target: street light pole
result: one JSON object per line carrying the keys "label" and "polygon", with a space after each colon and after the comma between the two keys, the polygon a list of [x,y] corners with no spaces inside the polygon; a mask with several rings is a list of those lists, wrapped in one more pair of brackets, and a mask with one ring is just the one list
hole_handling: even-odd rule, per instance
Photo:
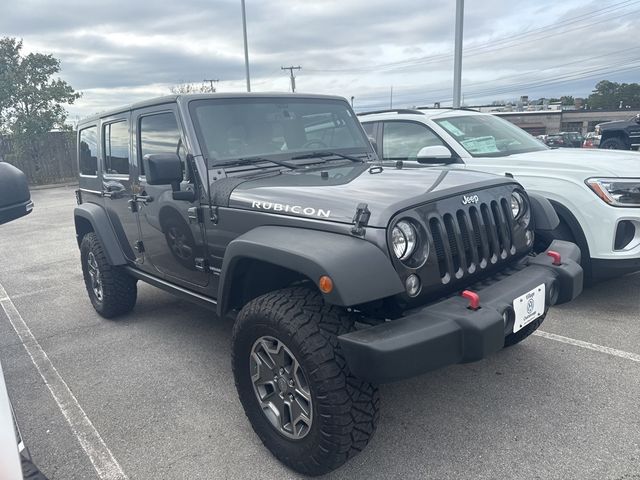
{"label": "street light pole", "polygon": [[462,61],[463,33],[464,4],[464,0],[456,0],[456,11],[455,34],[454,66],[453,97],[453,107],[458,109],[461,105],[461,83]]}
{"label": "street light pole", "polygon": [[246,17],[245,4],[245,0],[241,0],[242,16],[243,27],[244,49],[245,62],[246,78],[246,82],[247,92],[251,92],[250,79],[249,64],[248,47],[247,36]]}

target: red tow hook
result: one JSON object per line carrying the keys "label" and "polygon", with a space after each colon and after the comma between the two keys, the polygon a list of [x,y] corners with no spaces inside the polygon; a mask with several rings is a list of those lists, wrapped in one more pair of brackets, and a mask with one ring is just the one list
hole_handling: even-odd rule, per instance
{"label": "red tow hook", "polygon": [[553,265],[561,265],[561,254],[555,251],[550,250],[545,253],[553,259]]}
{"label": "red tow hook", "polygon": [[469,304],[468,308],[472,310],[478,310],[480,307],[480,298],[478,294],[474,292],[468,290],[464,290],[461,294],[462,297],[467,299],[469,300]]}

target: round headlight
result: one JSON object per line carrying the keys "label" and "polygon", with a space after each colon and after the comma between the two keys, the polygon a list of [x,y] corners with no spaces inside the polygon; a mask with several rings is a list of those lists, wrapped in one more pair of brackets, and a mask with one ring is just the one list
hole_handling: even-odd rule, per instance
{"label": "round headlight", "polygon": [[416,230],[409,222],[402,220],[396,224],[392,231],[391,240],[394,253],[398,259],[403,260],[409,258],[416,248],[417,238]]}
{"label": "round headlight", "polygon": [[513,192],[511,196],[511,205],[512,215],[514,219],[517,219],[521,212],[523,207],[523,199],[521,195],[517,192]]}

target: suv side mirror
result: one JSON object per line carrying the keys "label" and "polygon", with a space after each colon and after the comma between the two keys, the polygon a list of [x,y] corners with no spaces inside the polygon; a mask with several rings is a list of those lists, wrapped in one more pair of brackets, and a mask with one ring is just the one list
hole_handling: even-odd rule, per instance
{"label": "suv side mirror", "polygon": [[143,157],[144,169],[147,183],[150,185],[171,185],[174,191],[179,189],[179,184],[183,178],[182,162],[176,153],[168,153],[166,154],[148,154]]}
{"label": "suv side mirror", "polygon": [[21,170],[8,163],[0,162],[0,225],[27,215],[33,210],[33,203],[31,200],[30,193],[26,176]]}
{"label": "suv side mirror", "polygon": [[418,152],[417,157],[418,162],[422,161],[437,160],[447,161],[452,159],[452,155],[449,149],[442,145],[435,145],[433,146],[428,146],[424,147]]}

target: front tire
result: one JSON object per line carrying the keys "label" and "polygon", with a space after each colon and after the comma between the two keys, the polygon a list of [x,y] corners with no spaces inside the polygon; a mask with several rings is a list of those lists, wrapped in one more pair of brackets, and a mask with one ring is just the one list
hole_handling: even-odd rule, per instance
{"label": "front tire", "polygon": [[353,330],[353,321],[344,309],[325,304],[319,293],[300,287],[268,293],[249,302],[239,313],[233,332],[233,346],[232,361],[236,387],[242,404],[253,429],[273,455],[290,468],[306,475],[321,475],[339,467],[366,446],[374,433],[379,414],[379,396],[377,387],[351,376],[336,337]]}
{"label": "front tire", "polygon": [[137,297],[137,280],[129,275],[120,267],[110,265],[107,259],[102,246],[96,234],[92,232],[84,236],[80,245],[82,270],[87,291],[92,304],[96,311],[105,318],[112,318],[129,312],[134,308]]}

